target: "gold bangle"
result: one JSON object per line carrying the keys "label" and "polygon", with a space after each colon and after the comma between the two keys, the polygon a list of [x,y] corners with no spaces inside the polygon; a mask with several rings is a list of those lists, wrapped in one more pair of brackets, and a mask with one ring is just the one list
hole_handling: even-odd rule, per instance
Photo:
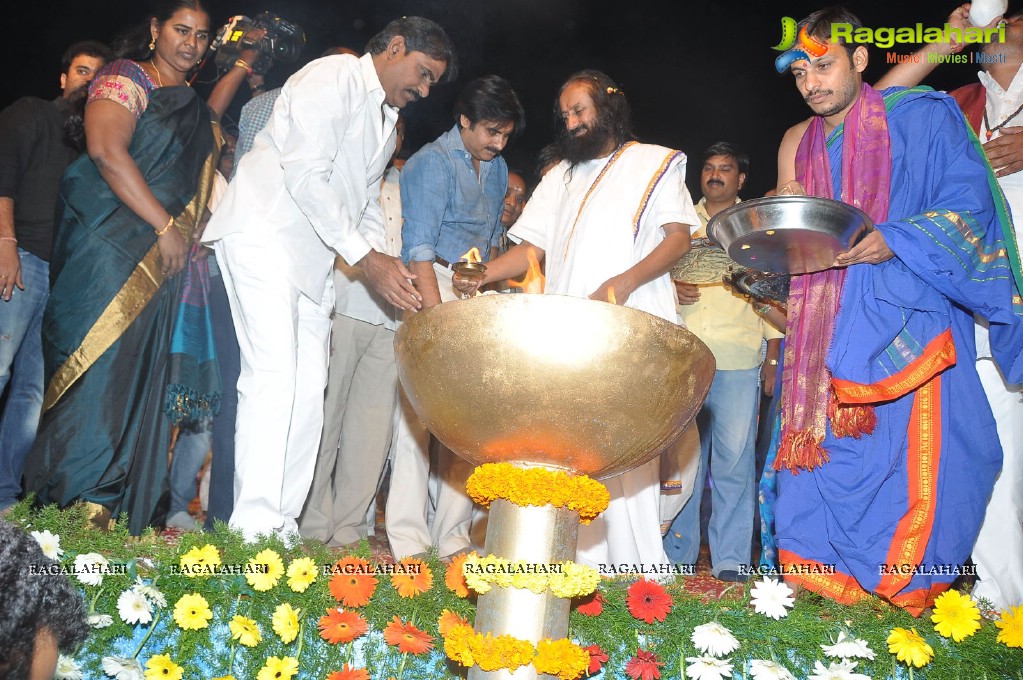
{"label": "gold bangle", "polygon": [[237,59],[234,63],[235,66],[239,66],[246,70],[250,76],[253,74],[253,68],[245,61],[241,59]]}
{"label": "gold bangle", "polygon": [[157,237],[161,237],[173,226],[174,222],[174,216],[170,216],[166,225],[162,229],[158,230],[154,230]]}

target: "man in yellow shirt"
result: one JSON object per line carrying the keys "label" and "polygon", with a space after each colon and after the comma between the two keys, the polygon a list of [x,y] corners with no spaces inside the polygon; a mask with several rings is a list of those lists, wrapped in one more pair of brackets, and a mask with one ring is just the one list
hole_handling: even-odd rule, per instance
{"label": "man in yellow shirt", "polygon": [[[701,543],[700,508],[708,468],[711,476],[712,506],[708,532],[713,576],[725,581],[746,581],[751,560],[755,494],[755,446],[760,384],[770,396],[778,364],[781,334],[758,314],[754,302],[720,282],[700,285],[676,282],[682,321],[713,351],[717,368],[711,390],[697,419],[701,443],[700,460],[693,495],[674,520],[664,539],[665,552],[677,564],[696,564]],[[729,143],[718,142],[704,151],[701,178],[702,198],[695,208],[702,225],[692,234],[693,238],[706,238],[706,225],[715,214],[739,202],[738,194],[747,178],[748,157]],[[767,345],[764,359],[764,339]]]}

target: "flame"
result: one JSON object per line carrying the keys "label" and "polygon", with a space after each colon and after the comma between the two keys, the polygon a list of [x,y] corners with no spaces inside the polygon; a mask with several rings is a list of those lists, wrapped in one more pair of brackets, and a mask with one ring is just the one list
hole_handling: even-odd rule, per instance
{"label": "flame", "polygon": [[608,289],[608,302],[612,304],[617,304],[615,295],[613,287]]}
{"label": "flame", "polygon": [[509,287],[520,288],[525,293],[534,293],[538,294],[543,293],[545,282],[545,277],[543,273],[534,249],[531,248],[527,250],[527,257],[529,262],[529,266],[525,275],[521,281],[509,280],[508,283]]}
{"label": "flame", "polygon": [[481,262],[482,260],[480,253],[477,247],[472,247],[468,252],[462,255],[460,259],[467,262]]}

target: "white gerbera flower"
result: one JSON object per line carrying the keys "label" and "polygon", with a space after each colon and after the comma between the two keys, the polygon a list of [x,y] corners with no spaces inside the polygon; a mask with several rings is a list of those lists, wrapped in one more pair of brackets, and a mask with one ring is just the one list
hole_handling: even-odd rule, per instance
{"label": "white gerbera flower", "polygon": [[840,631],[837,639],[835,643],[831,645],[820,645],[827,656],[846,659],[851,658],[861,658],[872,660],[875,658],[875,654],[870,648],[868,644],[865,640],[848,636],[844,631]]}
{"label": "white gerbera flower", "polygon": [[45,556],[58,562],[64,551],[60,548],[60,536],[53,534],[48,530],[41,531],[34,531],[30,532],[32,536],[37,542]]}
{"label": "white gerbera flower", "polygon": [[57,664],[54,676],[54,680],[82,680],[83,676],[80,667],[76,661],[71,657],[59,654]]}
{"label": "white gerbera flower", "polygon": [[686,676],[694,680],[719,680],[732,677],[732,665],[729,659],[718,659],[712,656],[705,655],[698,657],[687,657],[686,659],[690,664],[686,669]]}
{"label": "white gerbera flower", "polygon": [[101,664],[103,670],[107,676],[115,678],[115,680],[144,680],[144,672],[141,664],[136,658],[129,659],[117,657],[103,657]]}
{"label": "white gerbera flower", "polygon": [[786,668],[780,664],[774,661],[755,659],[750,662],[750,672],[753,680],[796,680],[792,673]]}
{"label": "white gerbera flower", "polygon": [[729,629],[716,622],[711,622],[695,627],[691,637],[692,642],[701,652],[717,657],[721,657],[731,653],[739,647],[739,642]]}
{"label": "white gerbera flower", "polygon": [[136,585],[132,588],[136,591],[140,593],[150,600],[153,605],[166,608],[167,604],[165,597],[159,589],[152,585],[145,584],[141,579],[141,577],[137,577]]}
{"label": "white gerbera flower", "polygon": [[109,627],[113,622],[112,616],[107,614],[90,614],[87,619],[88,626],[99,629]]}
{"label": "white gerbera flower", "polygon": [[74,567],[76,577],[82,584],[93,586],[98,586],[102,584],[104,574],[109,563],[103,555],[93,552],[92,553],[80,554],[75,558]]}
{"label": "white gerbera flower", "polygon": [[756,612],[777,620],[788,615],[786,611],[794,605],[794,593],[788,585],[778,580],[765,578],[754,585],[750,592],[751,596],[751,602]]}
{"label": "white gerbera flower", "polygon": [[152,619],[152,614],[153,608],[151,602],[142,594],[133,587],[122,592],[118,599],[117,606],[119,615],[124,622],[131,624],[148,624]]}
{"label": "white gerbera flower", "polygon": [[869,676],[853,672],[858,662],[853,661],[831,662],[826,669],[820,661],[815,661],[814,674],[809,677],[809,680],[871,680]]}

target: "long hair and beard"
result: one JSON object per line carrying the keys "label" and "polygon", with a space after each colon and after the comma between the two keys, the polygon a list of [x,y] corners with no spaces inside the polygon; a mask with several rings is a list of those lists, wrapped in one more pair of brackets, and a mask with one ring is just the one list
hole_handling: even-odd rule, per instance
{"label": "long hair and beard", "polygon": [[589,125],[579,134],[577,129],[575,134],[564,126],[559,130],[556,141],[558,156],[563,160],[568,161],[571,168],[582,162],[590,161],[605,155],[609,145],[613,148],[618,146],[611,117],[606,111],[600,110],[593,124]]}

